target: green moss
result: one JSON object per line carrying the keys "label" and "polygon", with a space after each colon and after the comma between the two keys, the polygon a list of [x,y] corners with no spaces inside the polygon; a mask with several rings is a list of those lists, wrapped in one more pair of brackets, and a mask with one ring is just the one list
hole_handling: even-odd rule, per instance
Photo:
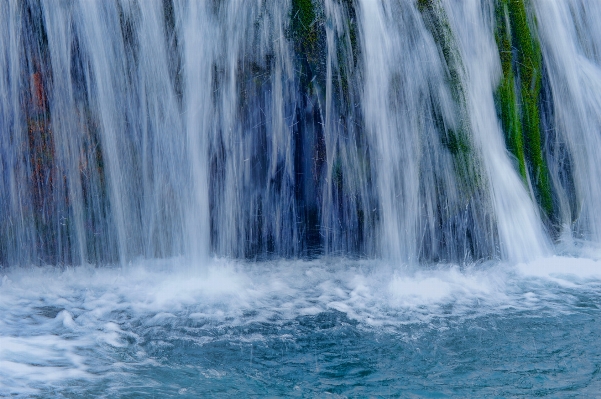
{"label": "green moss", "polygon": [[292,34],[297,50],[305,54],[309,57],[315,53],[318,38],[318,34],[316,24],[316,12],[312,0],[292,0],[291,18]]}
{"label": "green moss", "polygon": [[499,50],[503,75],[501,82],[497,90],[496,98],[500,108],[500,116],[508,147],[512,154],[516,157],[520,174],[525,182],[527,178],[527,173],[525,161],[521,119],[519,113],[517,97],[515,89],[515,78],[512,66],[512,38],[509,20],[509,12],[506,4],[501,4],[497,11],[498,23],[496,38]]}
{"label": "green moss", "polygon": [[353,106],[351,102],[353,88],[351,83],[355,74],[359,53],[357,34],[358,26],[357,28],[354,0],[340,0],[344,8],[347,37],[336,40],[337,64],[337,68],[332,82],[339,95],[341,110],[346,108],[350,113]]}
{"label": "green moss", "polygon": [[[455,170],[466,192],[471,195],[474,186],[480,185],[481,180],[478,170],[476,157],[472,150],[470,133],[471,129],[466,102],[466,97],[462,83],[462,76],[464,72],[464,67],[457,47],[456,40],[450,25],[448,18],[440,0],[417,0],[417,8],[421,13],[426,26],[432,35],[437,45],[441,55],[447,67],[448,75],[448,82],[459,119],[459,126],[454,129],[449,128],[442,120],[442,115],[435,115],[438,127],[442,134],[441,140],[453,156]],[[436,113],[436,105],[434,107]]]}
{"label": "green moss", "polygon": [[[525,0],[500,0],[497,4],[497,29],[496,36],[503,73],[503,77],[496,95],[504,132],[509,149],[518,160],[520,174],[526,180],[529,167],[537,198],[541,207],[549,217],[552,212],[552,196],[548,169],[542,151],[539,108],[538,104],[541,88],[542,57],[540,47],[530,28]],[[516,82],[516,74],[519,79],[519,86]]]}
{"label": "green moss", "polygon": [[427,27],[436,42],[448,68],[451,87],[455,101],[461,102],[465,103],[465,98],[461,81],[461,76],[463,69],[461,58],[457,50],[456,40],[452,31],[448,18],[440,0],[418,0],[418,8],[422,14]]}
{"label": "green moss", "polygon": [[[292,41],[297,58],[297,65],[295,69],[299,72],[301,90],[310,94],[314,85],[318,87],[325,87],[327,65],[326,58],[328,50],[326,41],[325,18],[323,4],[316,0],[292,0],[289,16],[290,24],[287,33],[288,38]],[[347,62],[338,62],[338,68],[333,71],[333,83],[338,92],[342,105],[350,106],[351,91],[350,82],[359,58],[358,30],[355,6],[355,0],[336,0],[346,14],[345,21],[348,34],[348,38],[336,40],[336,49],[338,60],[349,60],[352,55],[352,66]]]}
{"label": "green moss", "polygon": [[417,5],[420,12],[423,12],[428,10],[432,8],[433,6],[433,0],[417,0]]}
{"label": "green moss", "polygon": [[352,52],[354,65],[356,65],[358,59],[359,51],[359,46],[357,32],[358,32],[356,12],[355,0],[339,0],[340,4],[344,6],[346,13],[345,23],[347,24],[347,28]]}
{"label": "green moss", "polygon": [[323,83],[325,76],[323,69],[322,55],[325,38],[325,32],[321,23],[318,21],[322,16],[321,10],[316,7],[312,0],[292,0],[290,15],[290,24],[288,35],[294,45],[294,49],[297,56],[297,64],[296,68],[299,74],[301,89],[310,94],[309,87],[312,81],[317,78],[319,84]]}
{"label": "green moss", "polygon": [[292,0],[292,11],[294,15],[293,17],[295,21],[298,21],[301,25],[300,29],[302,29],[307,32],[315,19],[315,13],[313,4],[311,0]]}

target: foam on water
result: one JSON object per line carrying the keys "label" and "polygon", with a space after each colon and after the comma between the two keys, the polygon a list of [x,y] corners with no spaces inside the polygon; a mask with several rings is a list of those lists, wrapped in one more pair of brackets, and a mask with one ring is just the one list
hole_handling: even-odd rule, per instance
{"label": "foam on water", "polygon": [[[118,383],[141,367],[154,364],[158,358],[148,353],[149,348],[172,345],[153,331],[166,330],[168,338],[176,336],[202,351],[204,345],[218,340],[263,342],[266,334],[291,322],[339,311],[360,330],[396,335],[405,325],[418,325],[430,329],[441,328],[441,320],[465,321],[485,315],[505,318],[514,313],[526,312],[554,316],[576,311],[582,294],[597,298],[601,284],[601,266],[596,260],[555,256],[513,266],[502,264],[480,264],[462,268],[455,265],[442,265],[419,269],[369,260],[330,259],[311,261],[280,261],[272,263],[250,264],[214,259],[203,272],[191,269],[182,258],[165,261],[142,261],[120,268],[95,268],[87,266],[60,269],[52,267],[13,269],[6,271],[0,287],[0,313],[5,315],[0,322],[0,392],[27,396],[64,386],[78,387],[81,382],[110,378]],[[242,329],[244,334],[234,335],[231,329]],[[135,351],[123,351],[128,347],[136,347]]]}

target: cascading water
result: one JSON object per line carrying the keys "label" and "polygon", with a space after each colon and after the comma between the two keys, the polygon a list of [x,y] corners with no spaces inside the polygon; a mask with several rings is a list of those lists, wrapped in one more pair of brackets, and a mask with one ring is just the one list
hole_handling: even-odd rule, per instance
{"label": "cascading water", "polygon": [[[384,257],[411,263],[422,261],[469,261],[492,258],[525,259],[543,254],[546,241],[536,207],[505,150],[492,96],[499,74],[492,23],[475,2],[457,12],[454,5],[436,2],[342,3],[331,1],[313,5],[309,2],[275,3],[149,2],[9,2],[3,6],[4,35],[3,64],[3,168],[2,257],[4,264],[110,262],[179,255],[253,257],[335,253]],[[459,21],[470,11],[475,22],[466,26]],[[585,212],[583,226],[594,217]],[[478,37],[483,43],[469,43],[470,37]]]}
{"label": "cascading water", "polygon": [[[598,345],[601,271],[596,261],[601,240],[601,165],[595,157],[601,148],[601,2],[581,0],[109,0],[6,0],[0,4],[0,272],[0,396],[147,395],[310,395],[325,392],[347,395],[417,395],[502,396],[598,392],[601,353]],[[586,331],[561,347],[554,338],[532,331],[532,324],[544,331]],[[550,359],[561,365],[554,369],[566,384],[537,380],[543,362]],[[515,375],[501,370],[521,368],[511,360],[522,356],[538,366]],[[589,364],[569,362],[587,347]],[[480,391],[468,389],[466,380],[483,380]],[[440,364],[474,363],[474,371]],[[479,343],[473,351],[464,337]],[[475,373],[495,369],[496,376]]]}
{"label": "cascading water", "polygon": [[600,24],[601,10],[597,7],[588,7],[588,3],[580,1],[535,4],[541,42],[548,78],[549,103],[548,122],[549,138],[547,148],[553,182],[558,191],[559,217],[564,234],[570,237],[598,242],[600,238],[601,215],[598,211],[601,199],[600,172],[601,165],[598,161],[598,150],[601,140],[599,133],[601,126],[601,93],[598,89],[601,82],[599,64],[601,60],[596,39]]}

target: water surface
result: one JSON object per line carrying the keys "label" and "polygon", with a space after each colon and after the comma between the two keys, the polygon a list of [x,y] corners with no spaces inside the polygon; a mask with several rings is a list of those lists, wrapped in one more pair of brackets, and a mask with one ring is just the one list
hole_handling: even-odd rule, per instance
{"label": "water surface", "polygon": [[256,264],[215,259],[202,268],[177,258],[166,261],[141,261],[119,268],[26,268],[5,270],[0,289],[0,333],[0,393],[14,397],[238,397],[242,396],[321,397],[513,397],[518,396],[591,397],[601,390],[601,352],[600,337],[601,271],[598,261],[580,258],[552,257],[525,264],[511,265],[494,263],[469,266],[441,265],[417,269],[370,260],[324,259],[309,261],[283,261]]}

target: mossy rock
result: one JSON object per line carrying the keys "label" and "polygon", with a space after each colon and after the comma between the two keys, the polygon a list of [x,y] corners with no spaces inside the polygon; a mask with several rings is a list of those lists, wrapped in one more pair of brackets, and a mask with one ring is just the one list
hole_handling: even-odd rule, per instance
{"label": "mossy rock", "polygon": [[[345,19],[347,36],[336,41],[337,50],[338,67],[336,71],[337,75],[333,78],[333,84],[339,94],[340,105],[351,112],[353,106],[352,101],[353,96],[352,93],[355,88],[353,87],[354,77],[360,55],[360,51],[358,41],[358,29],[354,0],[340,0],[341,5],[343,5],[346,15]],[[344,60],[352,60],[350,64]]]}
{"label": "mossy rock", "polygon": [[310,63],[316,62],[317,50],[319,35],[317,23],[317,16],[316,9],[312,0],[292,0],[291,15],[291,34],[295,47],[296,51],[306,56]]}
{"label": "mossy rock", "polygon": [[477,156],[472,149],[471,129],[467,107],[466,97],[462,80],[464,73],[464,67],[454,34],[451,28],[446,11],[439,0],[417,0],[417,8],[421,13],[426,27],[430,32],[439,50],[441,57],[446,65],[448,73],[447,79],[455,105],[456,112],[458,117],[458,126],[451,128],[445,124],[441,115],[433,115],[437,126],[441,133],[441,142],[449,151],[453,157],[454,164],[456,173],[462,185],[464,194],[473,195],[475,188],[483,185],[483,180],[477,166]]}
{"label": "mossy rock", "polygon": [[550,185],[549,173],[542,150],[539,104],[541,92],[542,68],[542,56],[539,42],[531,30],[527,10],[527,0],[499,0],[496,9],[497,30],[495,35],[502,67],[503,77],[495,95],[498,109],[508,148],[518,161],[518,168],[521,176],[526,182],[530,171],[530,179],[533,183],[535,194],[540,205],[547,216],[551,216],[553,209],[552,193]]}

